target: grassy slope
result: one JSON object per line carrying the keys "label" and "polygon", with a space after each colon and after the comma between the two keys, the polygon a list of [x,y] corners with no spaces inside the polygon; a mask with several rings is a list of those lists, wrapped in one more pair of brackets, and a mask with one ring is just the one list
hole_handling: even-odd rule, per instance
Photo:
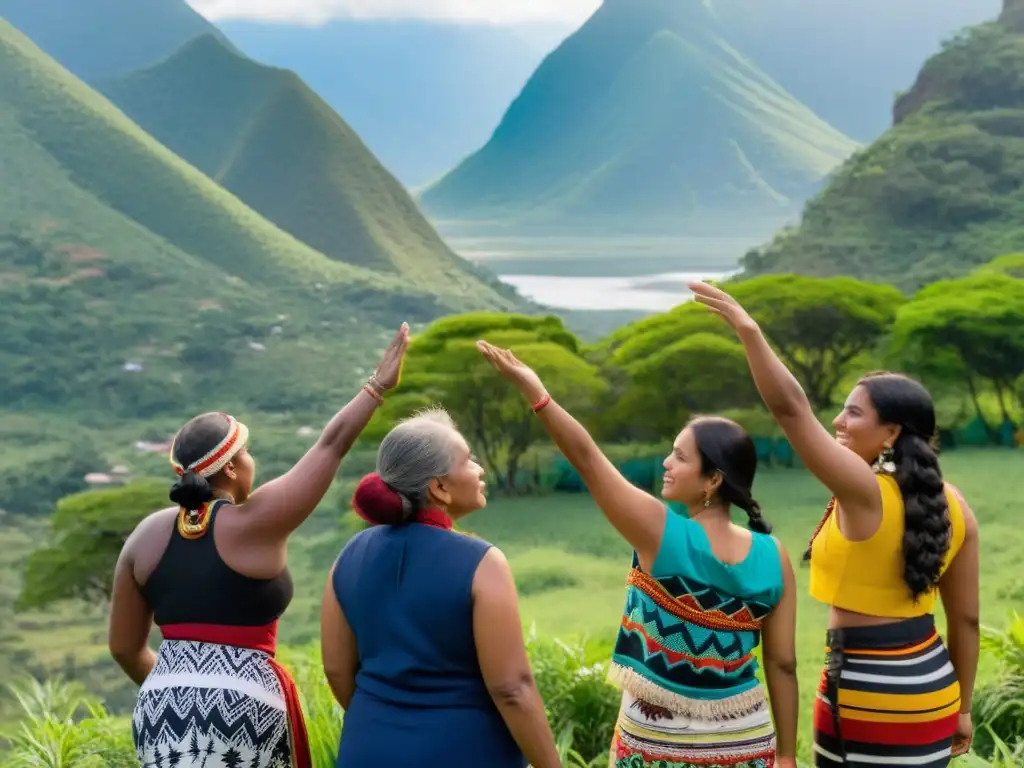
{"label": "grassy slope", "polygon": [[[465,526],[503,548],[509,558],[518,584],[524,624],[535,623],[541,634],[562,636],[587,635],[597,641],[612,641],[622,605],[630,551],[585,495],[499,501],[466,521]],[[43,663],[59,671],[71,651],[81,672],[95,682],[96,689],[110,693],[123,709],[131,699],[131,692],[105,654],[102,613],[96,609],[82,613],[78,606],[64,606],[45,613],[11,616],[7,613],[17,587],[16,567],[25,550],[44,535],[40,530],[22,524],[1,528],[0,612],[8,636],[0,650],[26,665]],[[1024,590],[1017,562],[1013,489],[1000,480],[1014,470],[1021,458],[1010,451],[957,451],[943,456],[944,471],[964,492],[981,521],[983,623],[1003,627],[1008,610],[1019,606]],[[288,645],[316,640],[324,575],[348,536],[326,514],[312,519],[293,540],[288,554],[296,585],[296,598],[282,624],[282,641]],[[798,470],[766,470],[758,478],[757,495],[792,557],[798,558],[821,513],[827,494],[808,473]],[[801,735],[809,742],[811,704],[820,668],[826,610],[807,596],[807,569],[797,568],[799,624],[797,634],[801,703]]]}
{"label": "grassy slope", "polygon": [[476,294],[497,304],[511,297],[506,291],[498,297],[493,285],[482,285],[478,271],[456,256],[442,241],[405,190],[374,157],[348,125],[292,72],[263,66],[234,53],[209,34],[191,42],[171,58],[154,67],[102,85],[102,91],[144,129],[274,223],[335,260],[399,274],[439,293],[462,295]]}
{"label": "grassy slope", "polygon": [[970,29],[925,64],[914,87],[895,104],[896,125],[864,151],[849,159],[819,196],[807,204],[800,227],[785,232],[744,260],[749,273],[788,272],[822,275],[845,275],[884,280],[908,289],[939,279],[961,275],[997,256],[1020,249],[1020,223],[1024,214],[1024,189],[1020,184],[1024,163],[1024,37],[1007,24],[992,23]]}
{"label": "grassy slope", "polygon": [[220,36],[220,32],[195,11],[185,0],[0,0],[0,16],[29,36],[44,50],[77,76],[86,81],[118,75],[152,64],[171,54],[187,41],[202,34],[212,33]]}
{"label": "grassy slope", "polygon": [[693,218],[728,214],[734,223],[738,214],[779,216],[809,195],[817,182],[857,146],[801,105],[721,37],[712,17],[700,5],[681,6],[650,0],[637,9],[608,3],[545,61],[510,108],[491,142],[423,194],[425,209],[438,216],[481,218],[514,214],[531,222],[621,218],[616,224],[663,219],[663,226],[693,225]]}
{"label": "grassy slope", "polygon": [[[0,392],[7,407],[93,406],[133,415],[189,409],[214,402],[277,410],[298,408],[316,412],[338,405],[337,392],[351,392],[357,365],[369,366],[381,341],[378,324],[429,318],[450,310],[498,306],[504,301],[479,289],[460,294],[454,281],[415,284],[328,258],[278,229],[197,170],[183,162],[5,23],[0,24],[0,176],[18,181],[0,186],[0,298],[8,325],[0,349]],[[144,372],[130,375],[121,369],[127,361],[144,364]],[[434,286],[447,297],[426,294]]]}

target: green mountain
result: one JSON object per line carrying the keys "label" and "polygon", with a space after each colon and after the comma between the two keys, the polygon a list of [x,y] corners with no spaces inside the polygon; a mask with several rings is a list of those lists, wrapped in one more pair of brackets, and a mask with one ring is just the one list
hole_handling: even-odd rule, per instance
{"label": "green mountain", "polygon": [[276,225],[335,260],[404,276],[412,280],[473,291],[479,274],[446,246],[403,187],[383,168],[348,125],[292,72],[261,65],[231,51],[215,37],[207,34],[187,44],[181,51],[158,65],[97,87],[147,132]]}
{"label": "green mountain", "polygon": [[421,196],[425,210],[437,219],[503,220],[514,226],[630,230],[741,231],[776,226],[795,212],[829,172],[857,147],[855,143],[823,122],[728,42],[708,4],[669,0],[607,0],[588,22],[545,59],[510,108],[489,142]]}
{"label": "green mountain", "polygon": [[193,10],[185,0],[0,0],[0,16],[21,31],[72,73],[86,81],[115,76],[153,64],[173,53],[189,40],[203,34],[222,35],[216,28]]}
{"label": "green mountain", "polygon": [[464,276],[461,281],[425,267],[423,277],[378,273],[327,257],[283,232],[149,136],[98,94],[68,73],[11,26],[0,20],[0,177],[0,300],[6,325],[0,345],[0,401],[8,408],[64,408],[80,416],[91,408],[130,417],[241,404],[250,409],[320,411],[353,388],[382,345],[381,326],[428,319],[456,309],[506,307],[513,303],[483,281]]}
{"label": "green mountain", "polygon": [[959,276],[1003,253],[1020,251],[1024,201],[1024,3],[1009,0],[999,21],[968,28],[925,63],[913,87],[899,98],[894,107],[895,125],[869,147],[849,159],[823,191],[806,205],[800,226],[779,233],[773,241],[743,258],[746,273],[789,272],[817,275],[845,275],[882,280],[910,289],[938,279]]}

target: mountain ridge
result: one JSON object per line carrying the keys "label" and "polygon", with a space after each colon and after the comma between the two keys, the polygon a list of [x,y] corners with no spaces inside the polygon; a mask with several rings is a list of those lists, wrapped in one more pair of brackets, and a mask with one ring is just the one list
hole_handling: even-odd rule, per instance
{"label": "mountain ridge", "polygon": [[183,0],[0,0],[0,18],[4,18],[80,79],[90,81],[123,74],[155,63],[172,54],[185,42],[202,34],[215,34],[227,44],[232,45],[221,32]]}
{"label": "mountain ridge", "polygon": [[152,138],[103,97],[76,78],[5,21],[0,24],[0,176],[18,180],[18,185],[0,185],[0,294],[8,331],[0,341],[0,395],[5,409],[62,411],[70,418],[146,418],[162,414],[180,414],[207,404],[212,408],[323,414],[346,400],[398,321],[424,322],[455,310],[499,308],[507,302],[484,288],[462,296],[448,287],[376,272],[327,258],[279,229]]}
{"label": "mountain ridge", "polygon": [[607,2],[539,66],[486,145],[420,196],[423,208],[437,219],[508,219],[510,227],[544,225],[633,227],[693,231],[693,226],[736,226],[739,218],[783,221],[857,144],[815,116],[720,35],[706,5],[682,5],[664,0],[648,0],[640,6]]}
{"label": "mountain ridge", "polygon": [[98,85],[103,93],[142,128],[276,225],[335,261],[433,283],[443,292],[492,291],[491,300],[505,299],[511,307],[516,298],[451,251],[423,216],[407,192],[374,157],[351,128],[293,72],[261,64],[232,51],[214,36],[204,35],[190,41],[173,56],[149,68]]}
{"label": "mountain ridge", "polygon": [[850,158],[816,197],[807,203],[800,223],[744,256],[745,275],[786,272],[825,276],[840,274],[892,283],[908,291],[937,280],[957,277],[1000,255],[1021,251],[1019,226],[1024,210],[1024,74],[1024,35],[1017,29],[1015,15],[1003,13],[998,20],[970,27],[923,64],[912,88],[895,103],[895,125],[870,145]]}

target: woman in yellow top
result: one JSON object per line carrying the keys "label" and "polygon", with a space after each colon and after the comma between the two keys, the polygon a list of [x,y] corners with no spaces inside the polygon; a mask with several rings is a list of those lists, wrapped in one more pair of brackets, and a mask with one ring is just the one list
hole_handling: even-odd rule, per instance
{"label": "woman in yellow top", "polygon": [[[764,401],[804,464],[834,494],[809,548],[811,596],[830,605],[827,662],[816,699],[814,715],[816,766],[904,766],[938,768],[969,749],[972,729],[970,713],[979,649],[979,557],[977,521],[957,489],[944,482],[931,442],[936,429],[934,405],[925,387],[902,375],[889,373],[868,375],[855,386],[834,422],[835,440],[819,423],[799,383],[774,353],[755,322],[729,294],[704,283],[692,283],[695,298],[733,326],[743,344],[756,385]],[[933,613],[936,595],[941,596],[947,619],[948,650],[936,632]]]}

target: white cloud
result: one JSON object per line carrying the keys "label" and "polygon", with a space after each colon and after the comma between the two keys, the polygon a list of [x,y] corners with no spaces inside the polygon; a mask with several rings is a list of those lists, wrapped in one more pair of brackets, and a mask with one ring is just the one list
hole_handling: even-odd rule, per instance
{"label": "white cloud", "polygon": [[396,18],[410,18],[506,25],[536,23],[579,25],[600,6],[601,0],[187,0],[195,9],[210,20],[244,19],[317,25],[339,18],[375,19]]}

